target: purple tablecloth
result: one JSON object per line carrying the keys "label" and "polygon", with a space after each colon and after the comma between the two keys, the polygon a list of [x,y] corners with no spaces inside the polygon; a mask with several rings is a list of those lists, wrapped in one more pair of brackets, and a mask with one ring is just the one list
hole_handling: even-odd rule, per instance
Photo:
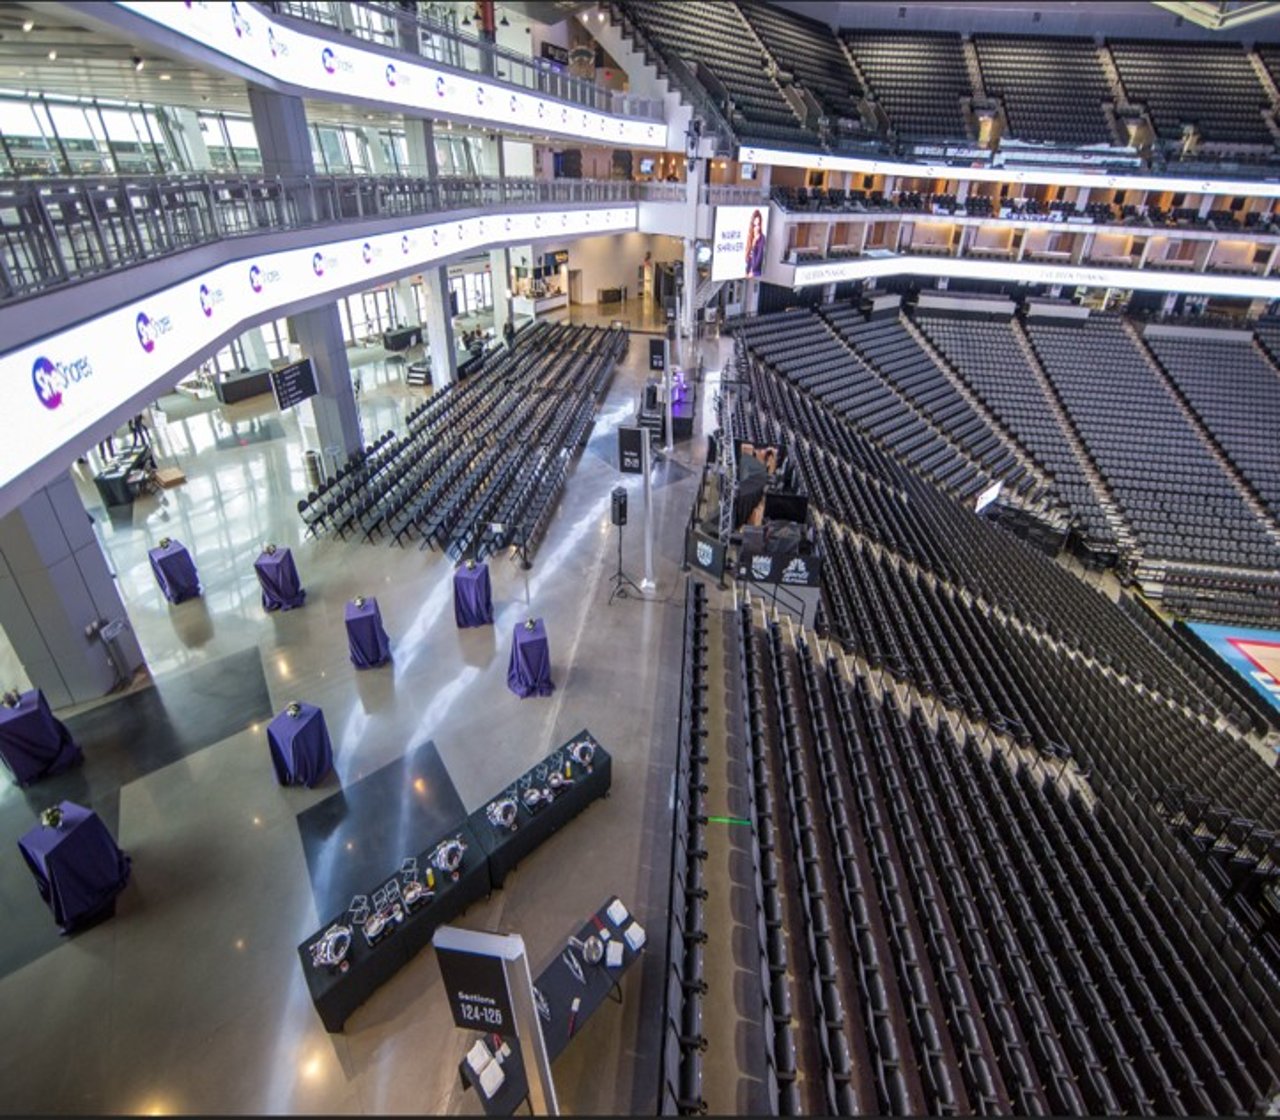
{"label": "purple tablecloth", "polygon": [[313,705],[300,703],[301,711],[297,717],[291,716],[287,710],[273,719],[266,730],[273,764],[279,785],[303,784],[311,788],[323,781],[333,767],[332,746],[322,711]]}
{"label": "purple tablecloth", "polygon": [[514,628],[513,643],[508,672],[508,687],[523,699],[533,695],[543,697],[551,695],[555,687],[551,679],[551,666],[548,642],[543,619],[536,619],[533,630],[528,630],[523,622]]}
{"label": "purple tablecloth", "polygon": [[265,610],[272,611],[279,609],[290,610],[303,605],[307,593],[300,585],[300,580],[291,552],[288,548],[280,548],[273,555],[263,552],[255,562],[255,568],[262,592],[262,602]]}
{"label": "purple tablecloth", "polygon": [[383,665],[391,656],[389,639],[384,628],[376,599],[369,596],[360,608],[350,601],[346,604],[345,619],[348,634],[351,660],[360,669]]}
{"label": "purple tablecloth", "polygon": [[175,540],[171,540],[167,547],[150,549],[148,554],[153,572],[160,587],[168,600],[175,604],[200,595],[201,591],[198,575],[194,564],[186,548]]}
{"label": "purple tablecloth", "polygon": [[22,693],[19,704],[14,709],[0,705],[0,757],[9,768],[19,786],[24,786],[64,770],[82,761],[84,756],[66,728],[52,713],[45,697],[38,689]]}
{"label": "purple tablecloth", "polygon": [[472,570],[463,565],[455,571],[453,584],[456,625],[460,628],[477,627],[493,623],[493,611],[489,570],[486,563],[478,563]]}
{"label": "purple tablecloth", "polygon": [[20,838],[19,847],[57,923],[66,934],[104,914],[114,912],[114,899],[128,882],[131,862],[129,856],[120,850],[99,817],[91,810],[64,800],[60,805],[63,815],[62,827],[55,829],[39,825]]}

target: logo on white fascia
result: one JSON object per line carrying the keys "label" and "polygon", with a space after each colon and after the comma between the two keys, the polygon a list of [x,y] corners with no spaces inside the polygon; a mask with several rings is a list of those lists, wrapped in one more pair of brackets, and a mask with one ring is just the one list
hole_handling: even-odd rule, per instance
{"label": "logo on white fascia", "polygon": [[352,62],[340,57],[332,48],[326,47],[322,49],[320,57],[322,66],[326,73],[332,75],[339,71],[350,74],[353,70]]}
{"label": "logo on white fascia", "polygon": [[376,247],[367,241],[362,244],[361,253],[363,262],[367,265],[372,263],[383,254],[380,247]]}
{"label": "logo on white fascia", "polygon": [[211,288],[206,284],[201,284],[199,290],[199,301],[202,312],[206,318],[212,317],[215,306],[223,301],[224,295],[221,288]]}
{"label": "logo on white fascia", "polygon": [[274,268],[263,269],[255,263],[249,270],[249,281],[251,288],[255,293],[259,293],[267,286],[277,283],[280,279],[280,272]]}
{"label": "logo on white fascia", "polygon": [[385,69],[385,78],[389,87],[394,88],[407,86],[411,84],[411,80],[410,75],[399,71],[394,63],[388,63]]}
{"label": "logo on white fascia", "polygon": [[172,331],[172,323],[168,315],[152,319],[144,312],[139,312],[135,321],[136,332],[139,344],[145,353],[149,354],[154,351],[160,338]]}
{"label": "logo on white fascia", "polygon": [[229,6],[233,27],[237,38],[250,37],[252,33],[251,24],[242,12],[240,6],[236,0],[232,0]]}
{"label": "logo on white fascia", "polygon": [[696,555],[697,563],[703,567],[710,567],[714,558],[714,553],[711,545],[704,541],[698,541],[696,545]]}
{"label": "logo on white fascia", "polygon": [[400,244],[401,250],[403,255],[408,255],[413,245],[413,241],[408,234],[402,236]]}
{"label": "logo on white fascia", "polygon": [[92,376],[92,367],[86,355],[67,362],[58,362],[41,355],[34,360],[32,371],[33,388],[41,404],[50,411],[57,409],[63,402],[66,394],[71,387]]}
{"label": "logo on white fascia", "polygon": [[769,576],[772,570],[773,562],[772,557],[765,555],[757,555],[752,558],[751,565],[751,574],[753,579],[758,580],[764,580]]}
{"label": "logo on white fascia", "polygon": [[318,251],[313,254],[312,261],[312,265],[313,273],[318,277],[323,277],[327,270],[335,268],[338,260],[334,257]]}
{"label": "logo on white fascia", "polygon": [[273,59],[276,58],[287,56],[289,52],[288,44],[279,36],[270,25],[268,28],[268,45]]}
{"label": "logo on white fascia", "polygon": [[446,81],[444,76],[438,76],[435,83],[435,89],[437,97],[444,97],[446,94]]}

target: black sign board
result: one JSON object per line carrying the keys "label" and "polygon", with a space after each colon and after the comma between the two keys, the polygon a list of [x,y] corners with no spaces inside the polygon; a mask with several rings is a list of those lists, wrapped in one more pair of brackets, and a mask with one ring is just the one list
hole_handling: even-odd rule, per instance
{"label": "black sign board", "polygon": [[278,407],[281,411],[295,406],[317,394],[318,390],[313,366],[310,358],[305,358],[300,361],[270,371],[270,382]]}
{"label": "black sign board", "polygon": [[649,343],[649,370],[660,371],[665,369],[665,352],[666,343],[664,339],[650,338]]}
{"label": "black sign board", "polygon": [[515,1034],[514,1017],[502,959],[498,956],[446,947],[436,943],[436,954],[455,1023],[459,1028],[508,1035]]}
{"label": "black sign board", "polygon": [[737,574],[739,578],[759,583],[814,587],[820,584],[821,558],[816,554],[758,552],[744,547],[739,551]]}
{"label": "black sign board", "polygon": [[540,48],[542,57],[563,67],[567,67],[569,63],[569,51],[565,48],[543,41]]}
{"label": "black sign board", "polygon": [[723,576],[726,557],[726,549],[724,544],[703,532],[695,529],[686,534],[686,560],[688,564],[718,579]]}
{"label": "black sign board", "polygon": [[643,474],[643,443],[647,435],[647,430],[640,427],[621,426],[617,429],[618,435],[618,456],[619,468],[622,473]]}

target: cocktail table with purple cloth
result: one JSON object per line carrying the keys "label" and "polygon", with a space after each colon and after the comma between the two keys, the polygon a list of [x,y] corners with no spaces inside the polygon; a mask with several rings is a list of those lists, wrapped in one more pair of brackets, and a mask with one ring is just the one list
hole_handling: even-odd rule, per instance
{"label": "cocktail table with purple cloth", "polygon": [[291,552],[288,548],[279,548],[273,553],[264,552],[259,556],[254,565],[261,588],[263,608],[268,611],[282,609],[286,611],[303,606],[306,594],[300,583],[300,579]]}
{"label": "cocktail table with purple cloth", "polygon": [[168,545],[149,550],[149,560],[158,584],[168,600],[175,604],[200,595],[201,591],[198,575],[194,564],[186,548],[174,539]]}
{"label": "cocktail table with purple cloth", "polygon": [[19,847],[54,918],[64,933],[69,933],[97,918],[114,912],[115,898],[128,882],[131,864],[129,856],[121,851],[98,816],[92,810],[64,800],[60,806],[63,816],[60,828],[39,825],[20,838]]}
{"label": "cocktail table with purple cloth", "polygon": [[543,620],[537,619],[533,628],[529,630],[523,622],[514,628],[513,643],[508,672],[508,687],[523,699],[535,695],[542,697],[551,695],[555,687],[551,679],[551,667],[548,641]]}
{"label": "cocktail table with purple cloth", "polygon": [[45,777],[58,773],[82,761],[84,756],[66,728],[52,713],[42,691],[30,690],[21,695],[16,707],[0,706],[0,757],[9,768],[19,786],[25,786]]}
{"label": "cocktail table with purple cloth", "polygon": [[349,642],[351,660],[359,668],[377,667],[390,659],[391,654],[388,636],[384,628],[376,599],[368,596],[360,607],[352,600],[346,604],[345,619]]}
{"label": "cocktail table with purple cloth", "polygon": [[475,627],[492,624],[493,614],[490,574],[486,563],[478,563],[472,569],[462,565],[455,571],[453,587],[456,625],[460,628]]}
{"label": "cocktail table with purple cloth", "polygon": [[332,746],[322,711],[316,706],[299,702],[300,712],[295,717],[286,710],[274,718],[268,726],[267,735],[273,764],[279,785],[303,785],[314,787],[324,780],[333,767]]}

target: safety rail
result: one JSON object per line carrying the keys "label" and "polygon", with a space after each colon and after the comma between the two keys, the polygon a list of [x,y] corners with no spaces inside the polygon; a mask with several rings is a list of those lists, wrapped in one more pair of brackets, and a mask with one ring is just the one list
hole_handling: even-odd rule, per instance
{"label": "safety rail", "polygon": [[337,29],[355,38],[418,55],[435,62],[489,76],[601,112],[660,121],[664,119],[663,101],[639,97],[563,73],[549,60],[530,57],[463,32],[429,16],[389,5],[361,2],[317,2],[313,0],[275,0],[266,6],[276,14]]}
{"label": "safety rail", "polygon": [[443,178],[352,176],[200,176],[0,180],[0,301],[27,297],[200,245],[237,236],[357,220],[467,209],[497,210],[514,205],[546,203],[615,203],[641,200],[678,201],[684,198],[682,185],[640,183],[627,181]]}

